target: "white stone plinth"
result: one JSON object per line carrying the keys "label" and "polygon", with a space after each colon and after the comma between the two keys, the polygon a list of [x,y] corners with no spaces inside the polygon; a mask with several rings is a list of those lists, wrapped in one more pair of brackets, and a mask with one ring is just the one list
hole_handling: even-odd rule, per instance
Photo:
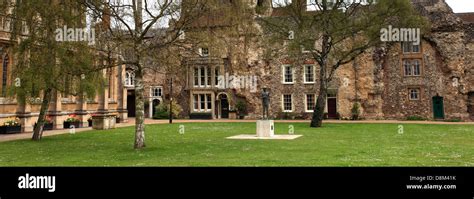
{"label": "white stone plinth", "polygon": [[273,137],[274,135],[274,120],[258,120],[257,123],[257,128],[256,126],[257,133],[257,137]]}
{"label": "white stone plinth", "polygon": [[240,140],[293,140],[302,136],[303,135],[275,135],[271,137],[259,137],[253,134],[252,135],[248,134],[241,134],[243,135],[239,135],[228,137],[227,138],[227,139]]}
{"label": "white stone plinth", "polygon": [[115,127],[116,119],[114,115],[104,114],[100,114],[92,116],[93,125],[93,129],[103,130],[110,129],[114,129]]}

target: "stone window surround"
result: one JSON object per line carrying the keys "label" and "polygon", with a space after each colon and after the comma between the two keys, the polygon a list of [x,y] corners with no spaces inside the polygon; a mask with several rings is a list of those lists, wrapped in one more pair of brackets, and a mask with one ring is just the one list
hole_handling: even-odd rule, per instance
{"label": "stone window surround", "polygon": [[135,86],[134,85],[135,73],[133,71],[129,70],[127,70],[125,76],[124,82],[124,86],[129,87]]}
{"label": "stone window surround", "polygon": [[305,106],[305,112],[311,113],[315,111],[312,109],[310,109],[312,110],[308,109],[308,95],[312,95],[313,97],[313,102],[314,100],[313,104],[314,102],[313,106],[316,106],[316,94],[315,94],[308,93],[304,94],[304,103],[305,101],[304,106],[305,104],[304,108]]}
{"label": "stone window surround", "polygon": [[[150,89],[150,97],[162,97],[163,93],[163,86],[151,86]],[[158,93],[160,94],[156,95],[155,96],[155,92],[156,90],[154,89],[159,89]]]}
{"label": "stone window surround", "polygon": [[[404,53],[403,50],[403,42],[401,42],[400,49],[402,53],[400,57],[399,55],[400,71],[401,78],[402,77],[420,77],[424,75],[424,60],[423,53],[422,42],[420,42],[420,45],[419,52],[411,53]],[[420,60],[420,75],[418,76],[407,76],[405,75],[404,60],[405,60],[407,59],[411,60],[416,59]]]}
{"label": "stone window surround", "polygon": [[[282,83],[285,84],[294,84],[295,82],[295,71],[293,67],[291,66],[293,65],[288,64],[284,64],[284,66],[283,64],[281,68],[282,70]],[[286,82],[286,77],[285,79],[286,71],[286,67],[289,67],[291,70],[292,81],[290,82]]]}
{"label": "stone window surround", "polygon": [[[423,72],[423,63],[422,59],[414,58],[403,58],[402,61],[402,66],[403,76],[406,77],[418,77],[422,76]],[[413,63],[416,61],[418,61],[419,67],[419,74],[415,75],[415,68]],[[411,72],[411,74],[407,74],[405,68],[405,62],[408,61]]]}
{"label": "stone window surround", "polygon": [[[282,94],[281,103],[282,101],[281,106],[283,107],[281,107],[283,112],[293,112],[294,110],[293,95],[294,94]],[[285,110],[285,96],[290,96],[291,108],[291,110]]]}
{"label": "stone window surround", "polygon": [[[198,88],[211,88],[214,83],[214,85],[218,82],[212,82],[213,80],[213,72],[215,73],[214,67],[201,65],[200,66],[196,66],[192,67],[193,71],[192,70],[192,75],[193,87]],[[202,71],[204,71],[204,83],[202,82],[203,78],[201,70]],[[196,68],[197,70],[197,77],[196,74]],[[210,74],[210,78],[209,76]],[[197,79],[197,83],[196,81]]]}
{"label": "stone window surround", "polygon": [[218,85],[219,83],[219,79],[220,71],[219,67],[214,67],[214,85],[216,86],[220,86]]}
{"label": "stone window surround", "polygon": [[[422,96],[422,94],[421,96],[422,91],[421,87],[417,87],[413,86],[412,87],[408,87],[408,99],[411,101],[420,101]],[[412,98],[412,91],[415,90],[417,91],[417,98]]]}
{"label": "stone window surround", "polygon": [[198,50],[199,56],[204,57],[208,57],[210,56],[210,52],[208,47],[200,47]]}
{"label": "stone window surround", "polygon": [[[213,104],[215,97],[213,92],[204,92],[200,91],[202,92],[192,92],[190,96],[191,100],[190,101],[190,109],[192,113],[213,113],[214,111],[214,106]],[[205,95],[205,108],[203,109],[200,108],[201,102],[200,94],[201,96],[201,94]],[[198,97],[198,109],[195,109],[194,105],[195,103],[195,98],[196,94]],[[208,100],[208,95],[210,96],[211,100],[209,102]],[[210,102],[211,107],[206,107],[210,104],[208,103]]]}
{"label": "stone window surround", "polygon": [[[315,72],[315,68],[314,64],[307,64],[303,65],[303,80],[304,84],[314,84],[315,82],[316,77],[315,74],[316,70]],[[306,78],[306,68],[307,66],[311,66],[312,67],[313,81],[307,81]]]}
{"label": "stone window surround", "polygon": [[[400,51],[404,54],[418,54],[422,52],[422,45],[420,40],[420,44],[416,46],[418,46],[418,51],[416,52],[413,51],[413,47],[417,45],[414,45],[410,42],[400,42],[401,46],[401,50],[403,51]],[[403,44],[412,44],[410,45],[409,46],[409,51],[405,51],[405,45]]]}

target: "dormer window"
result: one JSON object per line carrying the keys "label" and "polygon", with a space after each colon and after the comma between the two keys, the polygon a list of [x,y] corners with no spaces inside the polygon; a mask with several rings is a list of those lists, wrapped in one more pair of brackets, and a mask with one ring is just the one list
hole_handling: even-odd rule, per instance
{"label": "dormer window", "polygon": [[209,48],[203,48],[205,47],[199,49],[199,55],[202,57],[209,57]]}

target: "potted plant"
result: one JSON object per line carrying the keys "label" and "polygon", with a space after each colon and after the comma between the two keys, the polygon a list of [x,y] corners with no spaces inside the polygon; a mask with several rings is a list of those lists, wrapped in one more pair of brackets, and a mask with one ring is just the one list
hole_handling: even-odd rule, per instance
{"label": "potted plant", "polygon": [[[165,102],[161,103],[155,107],[155,112],[152,118],[155,119],[169,119],[169,101],[163,101]],[[172,101],[171,106],[172,115],[173,119],[174,119],[178,118],[180,114],[183,110],[181,106],[175,101]],[[195,115],[197,114],[192,113]]]}
{"label": "potted plant", "polygon": [[63,128],[68,129],[72,127],[70,126],[74,126],[74,128],[78,128],[82,127],[80,120],[76,118],[76,115],[72,114],[64,121],[63,126]]}
{"label": "potted plant", "polygon": [[[51,116],[46,116],[43,127],[43,130],[53,130],[53,122]],[[37,123],[36,122],[34,126],[36,127]]]}
{"label": "potted plant", "polygon": [[6,121],[3,125],[4,126],[0,126],[0,134],[7,134],[20,133],[21,131],[21,126],[18,118],[14,118]]}
{"label": "potted plant", "polygon": [[237,110],[234,109],[236,108],[231,107],[229,110],[229,119],[237,119]]}
{"label": "potted plant", "polygon": [[355,102],[357,103],[354,103],[352,109],[351,108],[352,118],[350,119],[355,120],[359,120],[360,112],[360,107],[359,103]]}
{"label": "potted plant", "polygon": [[235,106],[237,110],[239,117],[239,119],[244,119],[244,118],[246,111],[246,105],[244,101],[240,100],[236,103],[236,105]]}

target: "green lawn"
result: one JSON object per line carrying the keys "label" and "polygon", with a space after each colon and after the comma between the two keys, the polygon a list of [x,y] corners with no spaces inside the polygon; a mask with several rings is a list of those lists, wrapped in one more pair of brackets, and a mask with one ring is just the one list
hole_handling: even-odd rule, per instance
{"label": "green lawn", "polygon": [[[294,123],[295,134],[305,135],[295,140],[229,140],[225,137],[241,134],[253,134],[255,130],[255,123],[185,123],[185,134],[179,134],[179,124],[170,125],[166,124],[150,125],[146,126],[146,150],[133,150],[134,131],[132,127],[103,131],[94,131],[46,137],[40,142],[23,140],[0,143],[0,166],[474,166],[474,125],[436,125],[404,124],[404,134],[399,134],[397,124],[326,124],[320,129],[309,128],[307,123]],[[288,123],[276,123],[276,134],[288,134]]]}

